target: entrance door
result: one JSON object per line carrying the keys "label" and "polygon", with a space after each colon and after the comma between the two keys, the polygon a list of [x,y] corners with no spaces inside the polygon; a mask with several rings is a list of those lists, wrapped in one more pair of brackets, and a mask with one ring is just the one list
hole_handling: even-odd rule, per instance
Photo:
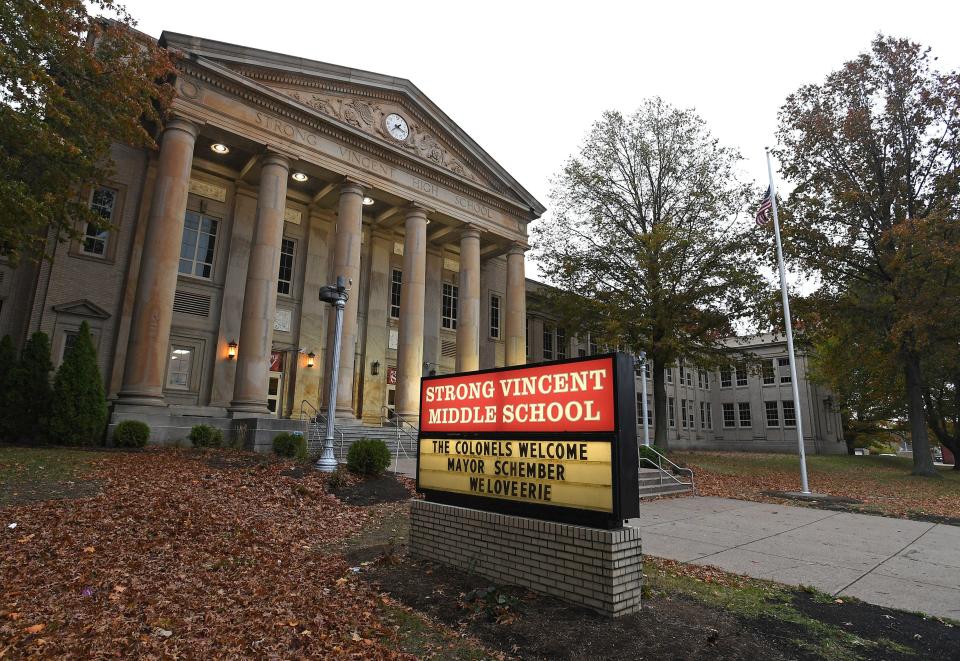
{"label": "entrance door", "polygon": [[276,351],[271,353],[270,367],[268,373],[268,381],[267,404],[269,411],[275,415],[279,415],[281,411],[281,405],[283,389],[283,352]]}
{"label": "entrance door", "polygon": [[394,415],[395,411],[395,407],[396,385],[388,385],[386,393],[386,405],[388,417],[392,419]]}

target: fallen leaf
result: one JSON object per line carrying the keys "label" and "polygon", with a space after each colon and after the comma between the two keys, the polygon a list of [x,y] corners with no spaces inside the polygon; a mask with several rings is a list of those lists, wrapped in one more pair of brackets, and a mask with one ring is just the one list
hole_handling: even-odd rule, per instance
{"label": "fallen leaf", "polygon": [[44,629],[46,625],[41,623],[27,627],[24,631],[28,634],[36,634],[40,632]]}
{"label": "fallen leaf", "polygon": [[32,533],[32,534],[22,537],[17,540],[20,544],[26,543],[33,539],[36,535],[36,533]]}

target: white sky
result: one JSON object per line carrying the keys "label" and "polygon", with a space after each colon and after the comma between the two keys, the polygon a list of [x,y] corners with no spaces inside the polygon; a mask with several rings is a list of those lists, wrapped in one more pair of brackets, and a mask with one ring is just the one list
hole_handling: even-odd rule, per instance
{"label": "white sky", "polygon": [[738,148],[745,157],[744,174],[760,183],[767,180],[763,146],[772,145],[778,110],[786,96],[804,83],[816,82],[867,47],[877,31],[931,45],[942,70],[960,68],[960,2],[812,0],[804,2],[692,2],[676,0],[656,3],[593,0],[577,2],[437,2],[393,1],[333,2],[214,0],[126,0],[127,7],[143,31],[154,36],[168,30],[409,78],[548,208],[550,179],[577,149],[592,122],[606,109],[634,110],[645,97],[658,95],[676,106],[696,108],[721,143]]}

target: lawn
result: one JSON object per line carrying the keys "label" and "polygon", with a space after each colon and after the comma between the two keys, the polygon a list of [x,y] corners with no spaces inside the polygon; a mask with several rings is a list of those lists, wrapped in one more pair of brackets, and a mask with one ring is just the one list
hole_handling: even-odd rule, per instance
{"label": "lawn", "polygon": [[[960,645],[960,628],[935,619],[856,603],[839,603],[827,596],[727,574],[715,569],[649,560],[643,612],[614,620],[516,587],[491,585],[487,579],[406,557],[409,491],[396,502],[352,506],[327,493],[328,478],[304,465],[241,452],[168,449],[105,452],[0,448],[0,658],[129,657],[198,658],[581,659],[680,658],[855,659],[945,658]],[[354,478],[335,493],[367,493]]]}
{"label": "lawn", "polygon": [[[851,505],[851,509],[899,517],[935,517],[960,518],[960,472],[945,468],[938,469],[942,479],[923,478],[910,475],[912,460],[898,457],[833,455],[813,455],[806,458],[811,491],[863,501],[861,505]],[[698,494],[771,502],[786,502],[763,493],[783,491],[800,491],[799,461],[796,455],[748,453],[692,452],[673,452],[669,454],[675,462],[694,468]]]}

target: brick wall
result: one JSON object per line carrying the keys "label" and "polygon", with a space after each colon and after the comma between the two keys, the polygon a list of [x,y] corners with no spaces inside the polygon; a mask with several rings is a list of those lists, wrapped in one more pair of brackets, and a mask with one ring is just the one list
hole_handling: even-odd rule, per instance
{"label": "brick wall", "polygon": [[411,502],[410,553],[415,556],[479,574],[499,583],[523,586],[615,617],[638,611],[641,605],[642,565],[640,530],[633,528],[604,530],[487,512],[417,500]]}

